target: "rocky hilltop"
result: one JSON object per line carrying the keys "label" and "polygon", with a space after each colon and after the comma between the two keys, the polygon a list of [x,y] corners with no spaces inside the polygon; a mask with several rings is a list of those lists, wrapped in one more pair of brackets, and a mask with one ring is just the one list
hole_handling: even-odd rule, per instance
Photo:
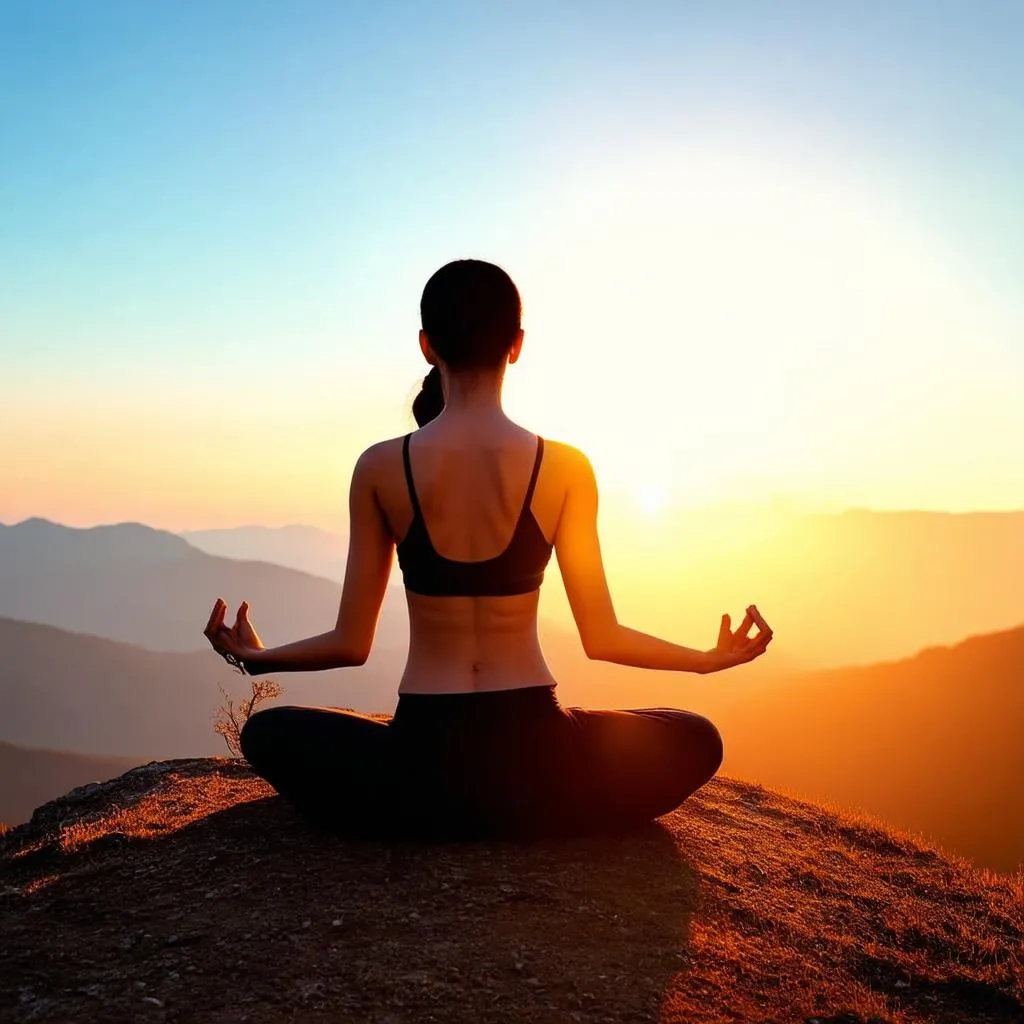
{"label": "rocky hilltop", "polygon": [[15,1022],[372,1022],[380,1024],[435,1022],[760,1022],[819,1021],[959,1024],[1024,1021],[1024,895],[1020,881],[984,874],[880,826],[729,779],[718,780],[641,835],[526,844],[482,843],[439,846],[356,843],[310,832],[243,764],[221,758],[153,763],[42,806],[29,822],[0,837],[0,1020]]}

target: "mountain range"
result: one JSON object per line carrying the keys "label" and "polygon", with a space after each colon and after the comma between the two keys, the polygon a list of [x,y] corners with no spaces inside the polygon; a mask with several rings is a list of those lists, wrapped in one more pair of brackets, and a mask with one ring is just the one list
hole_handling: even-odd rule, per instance
{"label": "mountain range", "polygon": [[[708,509],[682,509],[649,524],[611,533],[603,545],[616,603],[629,625],[696,645],[700,629],[713,628],[721,612],[739,610],[754,600],[769,616],[777,635],[772,655],[807,669],[869,663],[906,656],[928,646],[953,642],[975,634],[1009,628],[1024,621],[1024,511],[960,513],[850,509],[839,513],[804,513],[725,504]],[[277,563],[341,581],[347,537],[304,526],[281,528],[249,527],[182,535],[211,554]],[[556,582],[542,593],[541,612],[565,627],[573,627],[567,605]]]}
{"label": "mountain range", "polygon": [[[628,545],[610,546],[606,558],[617,608],[626,624],[695,646],[713,643],[720,613],[739,610],[753,599],[769,617],[776,632],[772,665],[808,669],[870,663],[907,656],[925,647],[1015,626],[1024,620],[1024,512],[958,514],[853,510],[839,514],[793,514],[762,521],[724,512],[716,518],[685,511],[665,531],[632,534]],[[248,599],[258,628],[270,644],[284,642],[324,629],[335,619],[346,537],[303,526],[192,532],[184,537],[132,523],[78,530],[37,519],[0,528],[0,616],[50,624],[160,650],[194,650],[202,647],[201,629],[213,600],[220,595],[232,606]],[[392,585],[385,601],[376,643],[403,649],[408,637],[402,588]],[[573,629],[554,565],[541,603],[542,614],[564,628]]]}
{"label": "mountain range", "polygon": [[[586,660],[575,632],[546,617],[540,624],[541,641],[565,705],[618,707],[682,706],[713,717],[726,739],[726,771],[814,798],[862,808],[904,827],[918,830],[990,866],[1011,869],[1024,860],[1024,807],[1019,793],[1024,775],[1020,738],[1024,733],[1024,630],[986,630],[977,637],[866,664],[873,645],[866,643],[858,666],[800,671],[786,647],[749,666],[709,678],[650,672]],[[325,627],[336,615],[339,583],[267,561],[230,558],[199,551],[181,537],[135,524],[75,530],[39,519],[0,529],[0,742],[83,755],[144,760],[215,753],[224,750],[211,725],[222,685],[240,695],[246,683],[204,647],[201,630],[213,597],[251,601],[257,626],[269,644],[284,642]],[[946,596],[976,619],[992,604],[968,566],[1000,597],[1009,594],[1021,515],[944,517],[915,513],[822,518],[819,533],[792,537],[791,560],[807,575],[810,565],[854,564],[840,549],[845,536],[863,559],[861,585],[893,560],[901,536],[907,560],[890,568],[888,589],[878,590],[876,623],[893,619],[882,647],[909,643],[916,614],[889,614],[917,599],[924,615]],[[404,661],[408,630],[402,591],[390,586],[371,659],[363,667],[328,673],[283,675],[284,702],[390,712]],[[236,554],[258,555],[269,537],[275,558],[334,549],[330,534],[256,529],[207,533],[202,542],[214,547],[232,542]],[[861,623],[857,600],[833,580],[816,608],[808,603],[802,638],[813,618],[856,639]],[[967,550],[950,551],[942,567],[927,569],[940,539],[968,537]],[[963,588],[949,589],[950,565],[966,574]]]}
{"label": "mountain range", "polygon": [[[217,596],[233,607],[247,599],[254,610],[257,626],[270,646],[329,629],[336,621],[340,590],[336,582],[266,562],[238,560],[208,555],[174,534],[133,523],[76,530],[37,518],[11,526],[0,526],[0,617],[43,623],[161,651],[194,651],[207,647],[202,632]],[[393,587],[381,618],[381,646],[404,647],[407,629],[403,595]]]}

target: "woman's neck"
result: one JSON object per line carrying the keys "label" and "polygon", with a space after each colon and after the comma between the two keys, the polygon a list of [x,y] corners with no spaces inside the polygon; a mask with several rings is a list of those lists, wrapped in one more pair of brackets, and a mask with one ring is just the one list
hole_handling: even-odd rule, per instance
{"label": "woman's neck", "polygon": [[455,374],[441,372],[445,404],[444,412],[452,417],[489,415],[503,416],[501,397],[503,372],[489,371],[485,372],[466,372]]}

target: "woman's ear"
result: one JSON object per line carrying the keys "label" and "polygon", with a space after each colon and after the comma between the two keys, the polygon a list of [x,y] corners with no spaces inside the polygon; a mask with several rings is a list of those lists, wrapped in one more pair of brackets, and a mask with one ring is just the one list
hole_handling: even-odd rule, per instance
{"label": "woman's ear", "polygon": [[524,338],[524,332],[521,328],[518,332],[515,340],[509,351],[508,360],[508,364],[514,364],[518,359],[520,355]]}
{"label": "woman's ear", "polygon": [[433,366],[437,365],[437,357],[430,345],[428,337],[425,331],[421,329],[419,332],[419,343],[421,351],[427,363]]}

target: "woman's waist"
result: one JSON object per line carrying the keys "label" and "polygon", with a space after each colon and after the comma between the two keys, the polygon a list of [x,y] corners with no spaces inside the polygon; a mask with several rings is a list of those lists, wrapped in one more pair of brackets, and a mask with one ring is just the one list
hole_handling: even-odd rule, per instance
{"label": "woman's waist", "polygon": [[398,726],[428,722],[433,725],[444,723],[473,723],[485,721],[500,722],[513,726],[525,720],[536,720],[560,716],[562,712],[552,683],[529,684],[497,689],[453,690],[401,690],[393,721]]}
{"label": "woman's waist", "polygon": [[536,686],[553,686],[556,682],[535,637],[510,637],[469,640],[457,636],[423,639],[413,635],[399,689],[400,693],[468,693],[505,690]]}

